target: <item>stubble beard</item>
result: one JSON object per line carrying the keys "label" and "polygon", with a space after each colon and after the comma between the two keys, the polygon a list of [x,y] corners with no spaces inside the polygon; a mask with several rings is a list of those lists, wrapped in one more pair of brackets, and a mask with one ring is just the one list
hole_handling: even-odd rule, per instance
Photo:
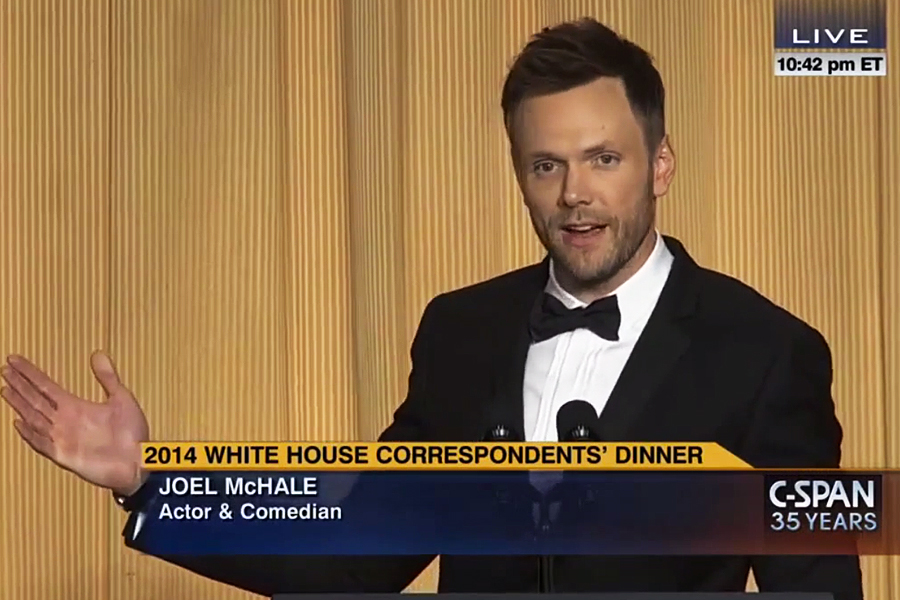
{"label": "stubble beard", "polygon": [[625,268],[635,256],[654,226],[655,220],[655,199],[649,191],[637,206],[634,213],[624,220],[617,219],[608,221],[606,235],[613,234],[612,244],[607,244],[603,255],[598,255],[599,250],[594,250],[588,253],[564,246],[559,236],[551,239],[550,231],[559,232],[555,223],[540,230],[536,227],[541,241],[554,263],[555,274],[560,283],[572,293],[597,289],[605,285]]}

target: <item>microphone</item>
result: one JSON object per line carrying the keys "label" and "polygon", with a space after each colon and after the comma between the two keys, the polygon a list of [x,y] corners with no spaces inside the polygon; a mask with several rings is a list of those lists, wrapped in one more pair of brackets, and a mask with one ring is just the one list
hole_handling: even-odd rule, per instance
{"label": "microphone", "polygon": [[596,432],[599,419],[595,409],[591,404],[583,400],[573,400],[564,404],[557,413],[557,429],[559,442],[596,442],[601,440]]}
{"label": "microphone", "polygon": [[[488,411],[485,420],[489,425],[482,437],[482,442],[493,443],[511,443],[524,441],[522,436],[518,431],[508,424],[514,420],[501,408],[505,406],[504,402],[494,401],[488,405]],[[513,495],[507,486],[499,486],[495,485],[495,496],[500,504],[510,504]],[[493,479],[492,475],[488,473],[489,478]]]}
{"label": "microphone", "polygon": [[495,400],[489,404],[483,423],[489,425],[483,434],[482,441],[487,442],[519,442],[524,441],[522,435],[510,424],[516,421],[508,412],[502,409],[506,405],[502,402]]}
{"label": "microphone", "polygon": [[[482,438],[482,442],[501,443],[511,443],[523,441],[523,437],[518,431],[508,424],[513,420],[499,411],[497,405],[493,404],[486,420],[490,424]],[[495,497],[501,505],[507,505],[515,501],[515,493],[507,485],[497,485],[495,488]],[[492,480],[495,475],[488,474]],[[503,477],[505,473],[498,474]]]}
{"label": "microphone", "polygon": [[490,427],[485,433],[483,439],[484,442],[521,442],[522,440],[516,431],[501,422],[499,422]]}
{"label": "microphone", "polygon": [[[597,432],[599,428],[599,418],[593,406],[588,402],[581,400],[573,400],[563,405],[557,414],[557,427],[560,442],[598,442],[602,441],[600,436]],[[576,504],[580,507],[585,503],[590,504],[594,497],[594,491],[590,487],[584,491],[585,495],[578,498]]]}
{"label": "microphone", "polygon": [[[558,441],[563,442],[594,442],[601,441],[597,433],[599,418],[595,409],[589,402],[582,400],[572,400],[565,403],[557,413],[557,423]],[[553,593],[553,556],[541,556],[539,568],[539,576],[540,592],[545,593]]]}
{"label": "microphone", "polygon": [[[557,412],[557,433],[559,442],[584,442],[599,441],[599,437],[595,432],[598,428],[599,419],[593,405],[583,400],[572,400],[565,403]],[[548,494],[561,478],[559,473],[554,472],[535,479],[534,484]]]}
{"label": "microphone", "polygon": [[[479,519],[467,519],[465,527],[484,519],[493,523],[500,535],[510,541],[530,542],[528,524],[531,520],[531,496],[532,488],[528,481],[528,472],[510,468],[510,470],[474,472],[468,476],[480,482],[479,487],[487,497],[492,499],[490,504],[482,508],[470,508],[478,513]],[[488,443],[516,443],[525,441],[524,436],[514,424],[517,420],[510,410],[502,410],[509,405],[497,401],[490,403],[481,423],[489,425],[482,435],[481,441]]]}
{"label": "microphone", "polygon": [[[490,400],[484,404],[484,410],[482,424],[486,424],[489,428],[483,433],[482,442],[524,442],[524,435],[512,426],[517,420],[515,413],[511,408],[511,403],[501,392],[504,386],[499,380],[492,383]],[[517,419],[521,426],[521,415]]]}

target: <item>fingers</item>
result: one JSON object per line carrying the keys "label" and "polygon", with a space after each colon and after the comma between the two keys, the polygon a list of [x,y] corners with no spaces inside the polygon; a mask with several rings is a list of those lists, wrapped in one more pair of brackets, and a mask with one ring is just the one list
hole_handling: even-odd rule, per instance
{"label": "fingers", "polygon": [[47,437],[42,435],[32,428],[26,423],[21,420],[15,420],[14,425],[15,429],[22,439],[34,450],[40,454],[48,458],[53,459],[53,445],[51,440]]}
{"label": "fingers", "polygon": [[[29,382],[29,389],[35,390],[45,398],[50,401],[55,408],[59,400],[63,400],[69,394],[46,374],[22,356],[10,356],[8,359],[8,365],[14,372]],[[29,394],[17,387],[17,390],[27,399],[31,401]]]}
{"label": "fingers", "polygon": [[6,365],[2,370],[2,376],[9,385],[3,388],[0,394],[25,422],[38,431],[48,431],[58,403],[48,399],[28,380],[15,370]]}
{"label": "fingers", "polygon": [[123,391],[127,391],[124,385],[121,381],[113,363],[110,357],[102,351],[95,351],[91,357],[91,366],[96,378],[108,396],[112,396]]}
{"label": "fingers", "polygon": [[0,392],[4,399],[17,414],[22,421],[31,429],[41,435],[49,437],[50,432],[52,425],[50,418],[37,409],[14,388],[4,386]]}

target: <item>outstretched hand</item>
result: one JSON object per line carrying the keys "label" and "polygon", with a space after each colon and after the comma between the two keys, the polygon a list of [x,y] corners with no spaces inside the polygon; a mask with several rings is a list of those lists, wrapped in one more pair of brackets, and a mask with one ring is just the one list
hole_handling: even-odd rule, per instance
{"label": "outstretched hand", "polygon": [[89,482],[123,495],[130,495],[140,487],[145,478],[141,468],[140,444],[149,439],[149,429],[146,417],[132,394],[121,381],[109,356],[97,351],[91,357],[91,367],[95,377],[105,391],[106,401],[98,403],[78,397],[63,388],[31,362],[20,356],[11,356],[1,370],[6,383],[0,394],[19,416],[13,426],[26,443],[38,453]]}

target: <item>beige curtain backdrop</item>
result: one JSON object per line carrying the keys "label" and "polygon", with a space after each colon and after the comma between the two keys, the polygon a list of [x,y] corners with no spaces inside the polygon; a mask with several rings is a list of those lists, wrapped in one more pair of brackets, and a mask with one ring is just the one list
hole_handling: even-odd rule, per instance
{"label": "beige curtain backdrop", "polygon": [[[818,327],[830,339],[835,357],[835,395],[846,432],[846,465],[900,468],[900,243],[900,108],[899,45],[893,44],[888,78],[775,78],[772,71],[771,0],[0,0],[0,320],[0,351],[29,354],[75,392],[100,399],[87,362],[93,348],[108,349],[147,410],[155,439],[284,440],[374,439],[404,394],[410,341],[421,311],[432,296],[541,258],[512,178],[498,106],[505,66],[529,34],[544,25],[585,14],[601,18],[653,52],[668,84],[669,127],[680,162],[674,189],[662,203],[662,229],[681,238],[700,262],[739,277]],[[107,496],[37,458],[16,438],[8,411],[0,431],[0,600],[162,600],[248,597],[243,594],[122,548],[123,517]],[[900,559],[865,559],[866,590],[872,599],[900,598]],[[900,6],[890,2],[889,30],[900,31]],[[412,589],[434,589],[434,567]]]}

